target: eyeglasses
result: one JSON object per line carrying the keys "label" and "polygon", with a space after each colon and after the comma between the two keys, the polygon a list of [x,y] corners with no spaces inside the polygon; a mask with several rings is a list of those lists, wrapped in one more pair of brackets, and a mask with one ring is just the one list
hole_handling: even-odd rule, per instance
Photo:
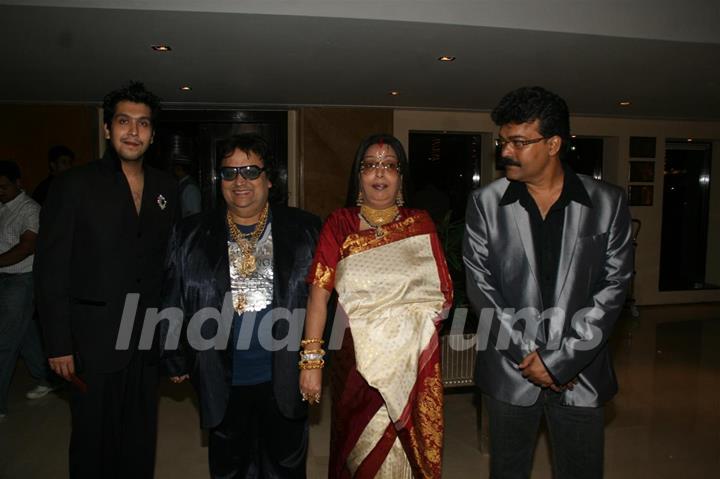
{"label": "eyeglasses", "polygon": [[258,178],[266,168],[255,165],[248,165],[246,166],[235,167],[227,166],[221,167],[219,171],[222,179],[226,181],[232,181],[236,179],[238,175],[247,180],[254,180]]}
{"label": "eyeglasses", "polygon": [[394,174],[400,172],[400,167],[399,163],[393,162],[389,163],[379,162],[366,161],[362,161],[360,167],[360,171],[364,174],[370,174],[377,170],[382,170],[385,172]]}
{"label": "eyeglasses", "polygon": [[517,150],[522,149],[529,145],[537,143],[548,138],[544,137],[541,137],[534,139],[526,140],[514,139],[508,140],[503,138],[499,138],[495,140],[496,147],[502,150],[506,145],[510,144],[513,148]]}

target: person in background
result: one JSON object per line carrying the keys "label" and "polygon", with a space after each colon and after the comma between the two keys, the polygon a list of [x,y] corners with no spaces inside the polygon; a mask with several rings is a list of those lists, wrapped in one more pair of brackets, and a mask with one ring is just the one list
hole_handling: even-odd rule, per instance
{"label": "person in background", "polygon": [[413,478],[439,478],[442,470],[443,416],[443,388],[440,375],[438,330],[452,303],[452,283],[433,221],[427,212],[406,207],[409,174],[407,158],[402,144],[392,135],[378,134],[366,138],[357,150],[348,189],[347,207],[335,211],[325,220],[308,280],[311,286],[301,361],[300,392],[310,403],[319,401],[322,387],[323,339],[329,299],[333,290],[337,291],[339,315],[335,317],[334,330],[346,319],[347,325],[340,349],[333,352],[331,374],[332,400],[330,478],[371,477],[392,479]]}
{"label": "person in background", "polygon": [[178,192],[180,204],[180,217],[184,218],[200,212],[202,208],[201,203],[201,193],[196,180],[191,174],[193,163],[191,159],[184,156],[179,156],[172,159],[173,168],[173,172],[178,181]]}
{"label": "person in background", "polygon": [[62,145],[57,145],[52,147],[48,151],[48,163],[49,173],[47,177],[39,183],[33,192],[32,196],[35,201],[42,206],[44,205],[50,186],[55,177],[61,173],[71,168],[76,156],[73,151],[67,147]]}
{"label": "person in background", "polygon": [[40,206],[22,190],[20,181],[21,175],[18,165],[11,161],[0,161],[0,419],[4,419],[8,412],[8,392],[18,356],[23,358],[31,374],[39,383],[25,395],[30,399],[36,399],[44,396],[58,387],[51,383],[50,374],[42,348],[37,326],[32,318],[34,310],[32,269],[38,228]]}

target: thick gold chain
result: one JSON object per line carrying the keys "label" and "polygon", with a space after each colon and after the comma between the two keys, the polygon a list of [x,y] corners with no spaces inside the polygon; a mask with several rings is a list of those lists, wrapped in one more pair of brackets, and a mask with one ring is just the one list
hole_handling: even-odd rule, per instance
{"label": "thick gold chain", "polygon": [[233,263],[235,267],[242,276],[247,277],[256,270],[256,260],[254,254],[256,245],[266,225],[269,208],[267,203],[262,212],[258,222],[253,232],[246,234],[241,233],[232,218],[230,211],[227,212],[227,222],[229,231],[231,236],[239,248],[241,253],[240,258],[234,259]]}

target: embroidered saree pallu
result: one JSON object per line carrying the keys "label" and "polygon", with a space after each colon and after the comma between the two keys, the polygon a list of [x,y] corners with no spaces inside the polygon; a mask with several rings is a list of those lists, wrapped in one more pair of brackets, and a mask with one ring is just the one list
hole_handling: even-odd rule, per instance
{"label": "embroidered saree pallu", "polygon": [[360,231],[356,207],[336,212],[329,218],[321,236],[314,272],[314,284],[330,289],[334,287],[338,294],[338,313],[335,321],[347,321],[342,347],[334,354],[332,362],[333,401],[330,478],[440,478],[443,426],[443,393],[440,372],[437,328],[452,300],[450,279],[432,221],[426,213],[402,208],[399,220],[376,229]]}

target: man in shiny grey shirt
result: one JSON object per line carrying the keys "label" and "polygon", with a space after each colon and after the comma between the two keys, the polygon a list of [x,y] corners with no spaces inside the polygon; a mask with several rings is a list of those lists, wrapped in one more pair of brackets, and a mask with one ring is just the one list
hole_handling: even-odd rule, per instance
{"label": "man in shiny grey shirt", "polygon": [[491,478],[529,478],[540,421],[544,414],[549,429],[555,478],[600,478],[603,474],[604,405],[617,391],[617,383],[606,343],[622,308],[632,269],[631,218],[622,189],[575,173],[560,160],[570,137],[568,107],[562,98],[540,87],[525,87],[508,93],[491,114],[499,129],[497,145],[507,175],[474,192],[468,203],[464,249],[469,299],[480,318],[476,379],[489,413]]}

